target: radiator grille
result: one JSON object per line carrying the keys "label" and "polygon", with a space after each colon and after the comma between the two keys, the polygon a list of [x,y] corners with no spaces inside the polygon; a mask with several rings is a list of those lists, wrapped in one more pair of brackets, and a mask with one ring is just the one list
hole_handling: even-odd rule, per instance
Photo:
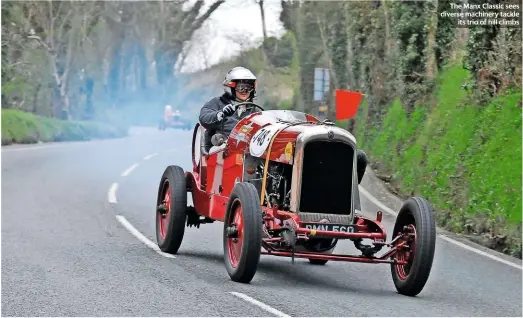
{"label": "radiator grille", "polygon": [[349,215],[351,211],[353,172],[354,148],[347,144],[340,142],[323,141],[312,141],[306,144],[304,148],[303,159],[302,178],[299,211],[302,212],[343,215]]}
{"label": "radiator grille", "polygon": [[305,222],[319,222],[324,219],[326,219],[331,223],[348,225],[351,224],[351,217],[348,215],[329,214],[319,213],[313,213],[299,212],[298,215],[300,219],[300,221]]}

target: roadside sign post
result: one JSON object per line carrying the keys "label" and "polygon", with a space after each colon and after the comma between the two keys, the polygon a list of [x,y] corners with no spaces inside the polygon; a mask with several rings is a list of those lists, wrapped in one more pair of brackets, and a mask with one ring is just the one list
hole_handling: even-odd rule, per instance
{"label": "roadside sign post", "polygon": [[329,79],[329,69],[323,68],[315,68],[314,73],[314,82],[313,99],[317,107],[317,112],[319,119],[323,120],[327,118],[328,112],[328,95],[330,82]]}

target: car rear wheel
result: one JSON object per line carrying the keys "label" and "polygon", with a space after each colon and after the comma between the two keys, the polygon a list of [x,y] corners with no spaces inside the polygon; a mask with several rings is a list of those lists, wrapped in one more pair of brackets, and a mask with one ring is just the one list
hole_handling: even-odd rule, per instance
{"label": "car rear wheel", "polygon": [[[323,254],[330,255],[333,253],[338,241],[334,239],[309,239],[305,246],[308,252],[322,253]],[[315,259],[309,259],[309,262],[313,265],[325,265],[329,260]]]}
{"label": "car rear wheel", "polygon": [[325,265],[328,261],[329,260],[315,259],[309,259],[309,262],[314,265]]}
{"label": "car rear wheel", "polygon": [[436,234],[435,220],[433,210],[429,203],[425,199],[417,197],[407,199],[400,210],[396,220],[393,233],[393,237],[397,236],[399,232],[403,233],[403,237],[398,240],[395,246],[406,243],[408,247],[400,247],[395,257],[396,260],[402,261],[406,261],[407,265],[391,264],[391,270],[393,281],[398,292],[401,294],[409,296],[415,296],[421,292],[425,285],[429,277],[431,270],[435,252]]}
{"label": "car rear wheel", "polygon": [[184,234],[186,220],[187,198],[186,180],[184,172],[182,168],[177,166],[172,165],[167,167],[164,172],[161,179],[158,191],[157,201],[156,222],[156,235],[158,246],[162,251],[167,253],[176,254],[182,242]]}
{"label": "car rear wheel", "polygon": [[258,192],[253,184],[240,182],[236,184],[230,196],[225,216],[223,237],[224,255],[225,266],[229,275],[233,281],[244,283],[249,283],[256,273],[260,257],[262,238],[262,214]]}

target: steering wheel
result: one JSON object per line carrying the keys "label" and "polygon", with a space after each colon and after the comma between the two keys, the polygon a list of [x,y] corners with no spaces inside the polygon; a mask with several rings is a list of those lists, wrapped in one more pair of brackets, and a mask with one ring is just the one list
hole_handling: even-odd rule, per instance
{"label": "steering wheel", "polygon": [[[237,108],[238,106],[247,105],[254,105],[250,107],[247,108],[250,108],[250,112],[251,114],[253,113],[252,110],[256,108],[258,108],[262,111],[264,111],[264,108],[261,106],[253,102],[243,102],[233,105]],[[222,130],[223,132],[224,124],[224,120],[222,120],[221,125]],[[224,139],[226,139],[225,137]],[[221,137],[220,138],[221,140]]]}
{"label": "steering wheel", "polygon": [[242,103],[235,104],[235,108],[236,107],[243,105],[253,105],[253,107],[251,107],[251,110],[255,108],[258,108],[262,111],[264,111],[264,108],[261,106],[253,102],[240,102]]}

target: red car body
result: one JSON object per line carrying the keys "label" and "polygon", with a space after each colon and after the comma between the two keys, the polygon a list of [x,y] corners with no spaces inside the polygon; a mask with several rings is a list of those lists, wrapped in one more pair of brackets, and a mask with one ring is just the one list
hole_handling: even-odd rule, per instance
{"label": "red car body", "polygon": [[[223,221],[225,216],[225,206],[234,187],[236,179],[241,177],[244,166],[244,153],[249,151],[249,142],[256,133],[263,127],[274,124],[277,119],[273,116],[261,113],[255,113],[241,120],[232,131],[226,143],[225,151],[213,153],[207,156],[202,156],[200,162],[196,162],[195,155],[199,146],[197,135],[205,130],[200,126],[196,127],[193,142],[193,173],[189,175],[192,180],[193,198],[194,206],[199,214],[216,220]],[[269,159],[273,161],[292,165],[293,157],[285,154],[289,151],[288,143],[291,145],[291,153],[294,149],[296,136],[308,128],[305,126],[293,126],[279,133],[273,143]],[[318,119],[310,115],[306,115],[307,121],[318,123]],[[267,155],[267,149],[259,158],[266,159]]]}

